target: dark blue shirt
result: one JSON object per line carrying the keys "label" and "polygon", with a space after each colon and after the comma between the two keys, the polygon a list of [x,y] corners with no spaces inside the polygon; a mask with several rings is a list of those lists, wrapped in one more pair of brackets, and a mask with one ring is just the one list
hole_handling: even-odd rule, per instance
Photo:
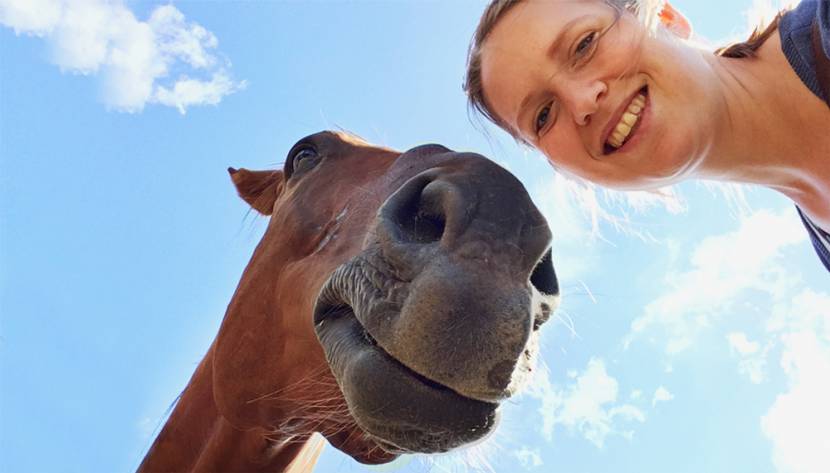
{"label": "dark blue shirt", "polygon": [[[783,52],[791,66],[802,81],[815,95],[824,100],[830,105],[830,97],[825,97],[817,75],[812,39],[812,22],[817,18],[821,37],[822,53],[830,59],[830,0],[805,0],[782,17],[779,27],[779,31]],[[813,223],[799,208],[799,214],[810,235],[814,248],[825,266],[830,272],[830,234]]]}

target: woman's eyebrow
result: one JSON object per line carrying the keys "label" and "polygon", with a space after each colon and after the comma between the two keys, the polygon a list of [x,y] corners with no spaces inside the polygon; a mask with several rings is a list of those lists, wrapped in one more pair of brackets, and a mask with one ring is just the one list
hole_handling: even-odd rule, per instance
{"label": "woman's eyebrow", "polygon": [[561,44],[568,35],[571,29],[576,25],[584,20],[592,17],[592,15],[585,14],[574,18],[567,22],[561,29],[559,33],[554,39],[546,51],[546,56],[552,59],[555,58],[557,52]]}

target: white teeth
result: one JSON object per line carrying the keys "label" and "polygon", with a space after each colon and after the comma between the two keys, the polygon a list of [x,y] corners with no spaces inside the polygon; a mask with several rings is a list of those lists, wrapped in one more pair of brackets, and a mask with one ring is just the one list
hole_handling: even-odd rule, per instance
{"label": "white teeth", "polygon": [[622,122],[623,122],[630,127],[633,127],[637,120],[637,115],[628,111],[623,114],[622,118]]}
{"label": "white teeth", "polygon": [[612,132],[608,139],[607,144],[615,148],[620,148],[640,118],[639,114],[642,112],[646,102],[646,97],[642,94],[638,94],[631,102]]}

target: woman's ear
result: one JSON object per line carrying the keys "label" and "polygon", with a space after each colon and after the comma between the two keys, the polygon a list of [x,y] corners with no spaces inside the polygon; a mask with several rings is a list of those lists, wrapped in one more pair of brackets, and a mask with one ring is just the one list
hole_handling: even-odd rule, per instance
{"label": "woman's ear", "polygon": [[692,34],[692,28],[691,24],[685,16],[683,15],[666,0],[662,9],[658,15],[661,24],[674,35],[681,39],[689,39]]}
{"label": "woman's ear", "polygon": [[251,171],[243,168],[241,169],[228,168],[228,171],[240,197],[248,203],[253,208],[263,215],[271,215],[274,204],[277,198],[282,191],[284,179],[282,171]]}

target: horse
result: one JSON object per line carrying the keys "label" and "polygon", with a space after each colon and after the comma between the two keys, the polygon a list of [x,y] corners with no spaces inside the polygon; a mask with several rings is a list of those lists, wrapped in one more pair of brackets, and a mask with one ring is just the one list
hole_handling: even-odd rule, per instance
{"label": "horse", "polygon": [[217,334],[137,471],[310,471],[323,444],[318,433],[337,449],[366,465],[390,462],[401,454],[445,452],[482,439],[497,426],[500,403],[518,391],[534,369],[540,328],[555,308],[560,290],[551,259],[551,231],[518,178],[483,156],[429,143],[403,152],[371,145],[347,133],[326,131],[303,138],[288,151],[283,170],[227,169],[240,197],[270,221],[242,275]]}

